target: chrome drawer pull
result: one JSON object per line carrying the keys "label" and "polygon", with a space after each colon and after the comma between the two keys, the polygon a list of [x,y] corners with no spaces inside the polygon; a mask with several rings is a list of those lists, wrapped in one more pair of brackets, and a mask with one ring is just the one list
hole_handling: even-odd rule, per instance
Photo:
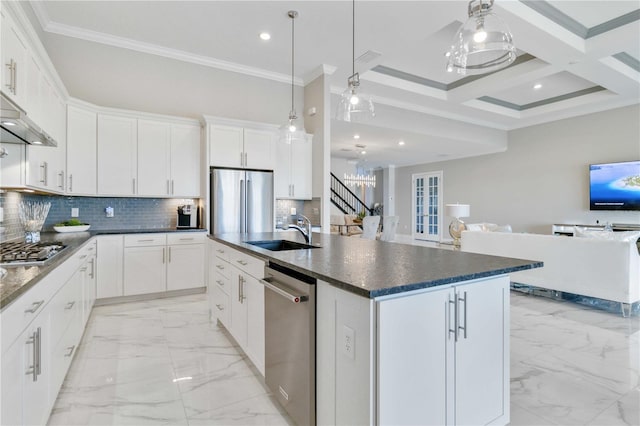
{"label": "chrome drawer pull", "polygon": [[67,304],[64,309],[67,310],[72,309],[75,304],[75,301],[74,301],[67,303]]}
{"label": "chrome drawer pull", "polygon": [[67,347],[68,352],[63,356],[67,357],[71,357],[74,351],[76,346],[74,345],[70,347]]}
{"label": "chrome drawer pull", "polygon": [[217,283],[221,286],[223,287],[224,286],[224,282],[220,280],[216,280],[216,284]]}
{"label": "chrome drawer pull", "polygon": [[224,309],[224,307],[219,304],[216,304],[216,307],[221,311],[225,310]]}
{"label": "chrome drawer pull", "polygon": [[298,295],[292,294],[285,290],[273,284],[273,278],[266,278],[259,281],[264,285],[264,286],[273,291],[279,295],[284,297],[290,301],[294,303],[299,303],[304,302],[308,300],[308,295]]}
{"label": "chrome drawer pull", "polygon": [[32,305],[30,309],[25,310],[25,313],[35,313],[40,307],[44,302],[44,300],[40,300],[42,301],[34,302],[33,301]]}
{"label": "chrome drawer pull", "polygon": [[249,263],[248,262],[241,260],[239,260],[235,261],[243,266],[245,266]]}

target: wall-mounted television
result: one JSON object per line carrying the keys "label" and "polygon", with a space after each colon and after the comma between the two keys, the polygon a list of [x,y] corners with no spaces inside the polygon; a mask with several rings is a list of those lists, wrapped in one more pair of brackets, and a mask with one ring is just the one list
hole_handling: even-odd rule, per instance
{"label": "wall-mounted television", "polygon": [[640,211],[640,161],[628,161],[630,162],[607,163],[590,165],[590,210]]}

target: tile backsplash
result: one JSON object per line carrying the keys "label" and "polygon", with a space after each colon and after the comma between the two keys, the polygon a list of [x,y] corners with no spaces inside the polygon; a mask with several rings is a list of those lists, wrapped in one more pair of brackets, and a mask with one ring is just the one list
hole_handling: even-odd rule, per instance
{"label": "tile backsplash", "polygon": [[[42,195],[26,194],[18,192],[0,193],[0,205],[4,210],[4,216],[3,221],[0,225],[0,240],[5,241],[23,237],[23,231],[18,218],[18,206],[21,200],[30,201],[51,202],[51,206],[43,228],[44,232],[53,230],[53,225],[71,219],[71,208],[79,208],[79,221],[91,224],[91,230],[121,229],[128,230],[162,228],[172,228],[176,226],[176,213],[178,205],[200,201],[189,199],[126,198],[82,197],[74,197],[51,195]],[[115,214],[113,218],[106,218],[105,207],[113,207]]]}
{"label": "tile backsplash", "polygon": [[[309,218],[314,226],[320,226],[320,198],[315,198],[311,200],[294,200],[276,199],[276,226],[280,227],[281,223],[286,219],[289,224],[294,223],[297,215],[301,214]],[[291,209],[296,208],[296,215],[291,215]]]}

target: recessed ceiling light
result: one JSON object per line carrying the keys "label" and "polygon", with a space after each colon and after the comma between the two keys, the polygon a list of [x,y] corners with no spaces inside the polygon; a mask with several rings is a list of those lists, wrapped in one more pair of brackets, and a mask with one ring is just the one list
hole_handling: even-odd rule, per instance
{"label": "recessed ceiling light", "polygon": [[402,146],[405,145],[405,142],[401,140],[401,141],[398,142],[398,145]]}
{"label": "recessed ceiling light", "polygon": [[538,83],[534,85],[533,88],[533,89],[537,90],[541,88],[542,88],[542,84]]}
{"label": "recessed ceiling light", "polygon": [[358,134],[354,134],[353,138],[356,139],[360,139],[360,135]]}
{"label": "recessed ceiling light", "polygon": [[259,36],[261,40],[267,41],[271,39],[271,35],[270,34],[266,32],[261,32]]}

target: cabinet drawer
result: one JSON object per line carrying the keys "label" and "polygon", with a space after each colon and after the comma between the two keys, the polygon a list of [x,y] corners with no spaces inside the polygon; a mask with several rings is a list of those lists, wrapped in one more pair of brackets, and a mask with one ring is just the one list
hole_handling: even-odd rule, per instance
{"label": "cabinet drawer", "polygon": [[228,295],[231,287],[230,278],[221,274],[216,272],[213,276],[213,284],[223,292]]}
{"label": "cabinet drawer", "polygon": [[213,241],[212,240],[213,253],[215,256],[225,261],[229,262],[230,260],[230,252],[233,250],[220,243]]}
{"label": "cabinet drawer", "polygon": [[213,260],[214,264],[214,268],[213,271],[217,274],[219,274],[223,276],[227,279],[231,277],[231,268],[230,264],[223,260],[218,258],[214,258]]}
{"label": "cabinet drawer", "polygon": [[166,239],[166,234],[132,234],[124,236],[124,246],[127,247],[152,246],[166,245],[167,237]]}
{"label": "cabinet drawer", "polygon": [[67,329],[58,343],[52,346],[50,365],[50,395],[57,395],[63,382],[79,343],[82,332],[80,321],[74,321]]}
{"label": "cabinet drawer", "polygon": [[229,296],[222,291],[219,286],[215,285],[213,291],[213,297],[214,303],[212,307],[213,315],[216,318],[228,329],[230,328],[230,301]]}
{"label": "cabinet drawer", "polygon": [[50,344],[55,345],[60,339],[71,322],[79,323],[80,313],[82,306],[82,290],[81,286],[84,274],[83,267],[75,274],[55,296],[50,303],[50,322],[51,326],[50,337]]}
{"label": "cabinet drawer", "polygon": [[264,269],[265,265],[264,261],[236,250],[231,250],[230,257],[230,263],[234,266],[254,277],[259,279],[264,278]]}
{"label": "cabinet drawer", "polygon": [[97,243],[95,239],[90,242],[84,246],[74,255],[74,259],[76,259],[78,265],[81,265],[87,258],[96,254],[96,249]]}
{"label": "cabinet drawer", "polygon": [[171,233],[167,234],[167,244],[171,245],[186,244],[203,244],[206,237],[206,233],[194,232],[188,233]]}

